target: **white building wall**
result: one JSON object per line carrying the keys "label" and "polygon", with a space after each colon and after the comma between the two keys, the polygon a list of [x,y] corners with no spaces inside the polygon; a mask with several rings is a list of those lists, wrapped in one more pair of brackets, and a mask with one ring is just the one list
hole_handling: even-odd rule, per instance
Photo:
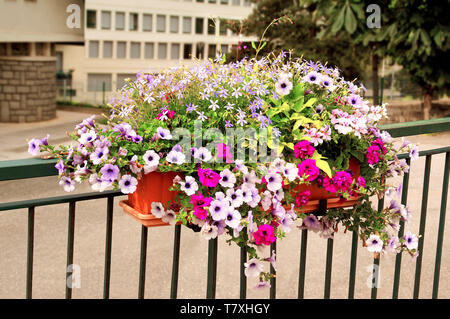
{"label": "white building wall", "polygon": [[[96,28],[87,28],[85,22],[85,45],[79,47],[60,45],[56,46],[56,51],[62,52],[64,72],[73,68],[73,89],[77,90],[74,100],[92,103],[102,103],[103,97],[101,90],[97,92],[89,92],[88,83],[89,74],[111,74],[111,92],[105,92],[106,103],[116,93],[122,80],[118,75],[123,74],[135,74],[142,71],[147,72],[157,71],[174,65],[182,61],[183,64],[188,65],[195,63],[193,59],[183,59],[184,44],[191,44],[194,57],[196,53],[195,47],[197,43],[204,43],[205,49],[204,57],[207,58],[208,44],[215,44],[218,50],[223,44],[228,46],[235,45],[240,41],[250,41],[254,38],[240,37],[233,35],[229,29],[226,35],[219,35],[219,25],[217,25],[215,35],[208,35],[208,18],[220,18],[241,20],[247,17],[252,11],[252,7],[246,4],[241,0],[240,5],[236,6],[237,0],[217,0],[215,4],[207,0],[202,3],[194,0],[85,0],[86,11],[95,10],[96,18]],[[116,30],[116,12],[125,12],[125,30]],[[152,14],[152,31],[143,31],[143,14]],[[125,60],[117,57],[117,48],[118,42],[125,42],[127,49]],[[183,33],[183,17],[192,17],[192,29],[190,34]],[[138,13],[138,30],[130,31],[130,13]],[[166,25],[165,32],[157,32],[157,15],[165,16]],[[140,43],[140,58],[131,58],[130,50],[132,43]],[[102,29],[102,12],[110,12],[110,29]],[[160,43],[167,44],[167,57],[163,59],[158,58],[158,47]],[[179,17],[178,33],[171,32],[170,24],[171,16]],[[195,18],[203,18],[203,34],[195,34]],[[153,43],[154,51],[153,58],[145,58],[145,43]],[[91,41],[98,42],[98,57],[89,57]],[[103,51],[106,41],[108,48],[112,41],[112,58],[103,58]],[[172,44],[179,44],[180,58],[173,60],[171,50]]]}

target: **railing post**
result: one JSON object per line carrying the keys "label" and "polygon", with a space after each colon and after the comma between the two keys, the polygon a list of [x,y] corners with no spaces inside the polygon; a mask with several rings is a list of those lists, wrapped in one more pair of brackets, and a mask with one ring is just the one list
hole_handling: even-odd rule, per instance
{"label": "railing post", "polygon": [[105,254],[104,277],[104,282],[103,299],[109,299],[110,289],[110,279],[111,261],[112,239],[113,214],[114,197],[110,195],[107,199],[107,212],[106,233]]}
{"label": "railing post", "polygon": [[244,265],[247,261],[247,251],[246,247],[241,247],[240,252],[240,299],[246,299],[247,283],[247,279],[245,273],[245,265]]}
{"label": "railing post", "polygon": [[74,244],[74,239],[75,217],[75,202],[70,202],[69,205],[68,228],[67,256],[66,275],[66,288],[65,299],[72,299],[72,283],[74,282],[69,282],[69,279],[73,279],[69,273],[69,269],[73,272],[73,266]]}
{"label": "railing post", "polygon": [[26,289],[26,298],[31,300],[32,296],[32,289],[33,271],[33,267],[34,245],[34,225],[35,211],[35,207],[29,207],[28,212],[28,227],[27,250],[27,266]]}
{"label": "railing post", "polygon": [[206,298],[209,299],[215,299],[216,291],[216,286],[217,264],[217,255],[218,241],[217,237],[209,240],[208,247],[208,263],[207,286],[207,291]]}
{"label": "railing post", "polygon": [[174,244],[173,257],[172,274],[171,285],[170,298],[172,299],[176,299],[177,297],[178,280],[179,268],[180,245],[181,227],[181,225],[177,225],[175,226],[174,235]]}
{"label": "railing post", "polygon": [[[270,291],[270,299],[274,299],[276,298],[276,271],[273,266],[274,265],[270,264],[270,273],[275,276],[275,277],[271,278],[270,281],[270,286],[271,284]],[[270,246],[270,253],[271,255],[273,251],[274,252],[276,253],[276,241],[274,241]]]}
{"label": "railing post", "polygon": [[147,246],[148,228],[143,225],[142,224],[141,231],[141,239],[140,260],[139,285],[138,290],[138,299],[144,299],[145,291],[146,266]]}

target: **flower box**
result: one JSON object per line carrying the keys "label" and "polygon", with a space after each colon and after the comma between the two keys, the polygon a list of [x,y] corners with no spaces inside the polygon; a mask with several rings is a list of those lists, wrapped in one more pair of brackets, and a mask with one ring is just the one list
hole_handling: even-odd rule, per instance
{"label": "flower box", "polygon": [[[411,216],[408,208],[394,200],[402,186],[391,184],[392,177],[400,176],[410,168],[404,160],[398,160],[397,154],[410,151],[411,159],[417,158],[417,147],[406,141],[397,146],[388,133],[380,131],[376,123],[386,115],[385,105],[371,105],[364,97],[364,87],[344,79],[337,68],[291,57],[288,53],[282,51],[259,59],[249,59],[228,63],[221,57],[198,64],[192,67],[178,66],[157,74],[140,73],[123,88],[119,99],[110,101],[106,125],[100,125],[90,118],[77,125],[71,136],[78,144],[56,147],[48,144],[47,138],[29,140],[29,150],[33,155],[46,150],[60,159],[56,166],[60,176],[60,185],[67,191],[73,191],[77,182],[89,182],[93,190],[119,189],[130,197],[120,203],[126,213],[148,227],[180,223],[199,232],[207,241],[220,235],[242,247],[246,246],[250,261],[246,264],[246,273],[266,283],[272,276],[262,263],[269,261],[274,265],[275,256],[263,257],[260,247],[268,246],[297,227],[322,233],[323,237],[332,238],[339,225],[350,231],[356,231],[371,253],[408,251],[412,256],[417,256],[417,236],[409,232],[398,238],[399,221],[407,222]],[[372,207],[371,197],[391,196],[390,204],[379,212]]]}

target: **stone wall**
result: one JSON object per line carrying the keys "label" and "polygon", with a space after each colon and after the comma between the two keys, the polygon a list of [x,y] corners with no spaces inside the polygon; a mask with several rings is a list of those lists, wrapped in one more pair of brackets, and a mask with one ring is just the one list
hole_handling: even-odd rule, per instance
{"label": "stone wall", "polygon": [[55,77],[56,69],[56,59],[51,57],[42,58],[22,57],[0,57],[0,122],[30,122],[41,121],[55,118],[56,114],[56,81]]}

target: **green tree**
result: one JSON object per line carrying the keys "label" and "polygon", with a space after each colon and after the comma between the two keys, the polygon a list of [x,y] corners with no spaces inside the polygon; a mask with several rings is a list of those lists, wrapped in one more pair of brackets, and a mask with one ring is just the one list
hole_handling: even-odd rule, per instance
{"label": "green tree", "polygon": [[249,35],[255,35],[261,37],[268,25],[274,20],[283,16],[288,17],[271,26],[264,35],[264,41],[268,42],[264,48],[263,52],[277,51],[282,50],[293,50],[293,55],[297,57],[303,56],[306,60],[317,60],[332,66],[336,66],[340,68],[344,77],[348,79],[361,78],[368,61],[368,51],[355,43],[349,34],[343,33],[336,35],[323,35],[319,40],[318,36],[326,27],[325,21],[318,21],[313,15],[317,5],[300,4],[298,1],[276,0],[261,0],[255,1],[257,5],[252,13],[243,23],[243,33]]}
{"label": "green tree", "polygon": [[429,119],[431,108],[432,95],[438,90],[442,93],[450,88],[450,70],[447,53],[450,46],[450,30],[448,16],[449,9],[448,2],[417,0],[390,0],[387,12],[393,22],[386,26],[382,36],[383,40],[387,41],[387,53],[410,74],[412,80],[422,88],[424,118]]}

